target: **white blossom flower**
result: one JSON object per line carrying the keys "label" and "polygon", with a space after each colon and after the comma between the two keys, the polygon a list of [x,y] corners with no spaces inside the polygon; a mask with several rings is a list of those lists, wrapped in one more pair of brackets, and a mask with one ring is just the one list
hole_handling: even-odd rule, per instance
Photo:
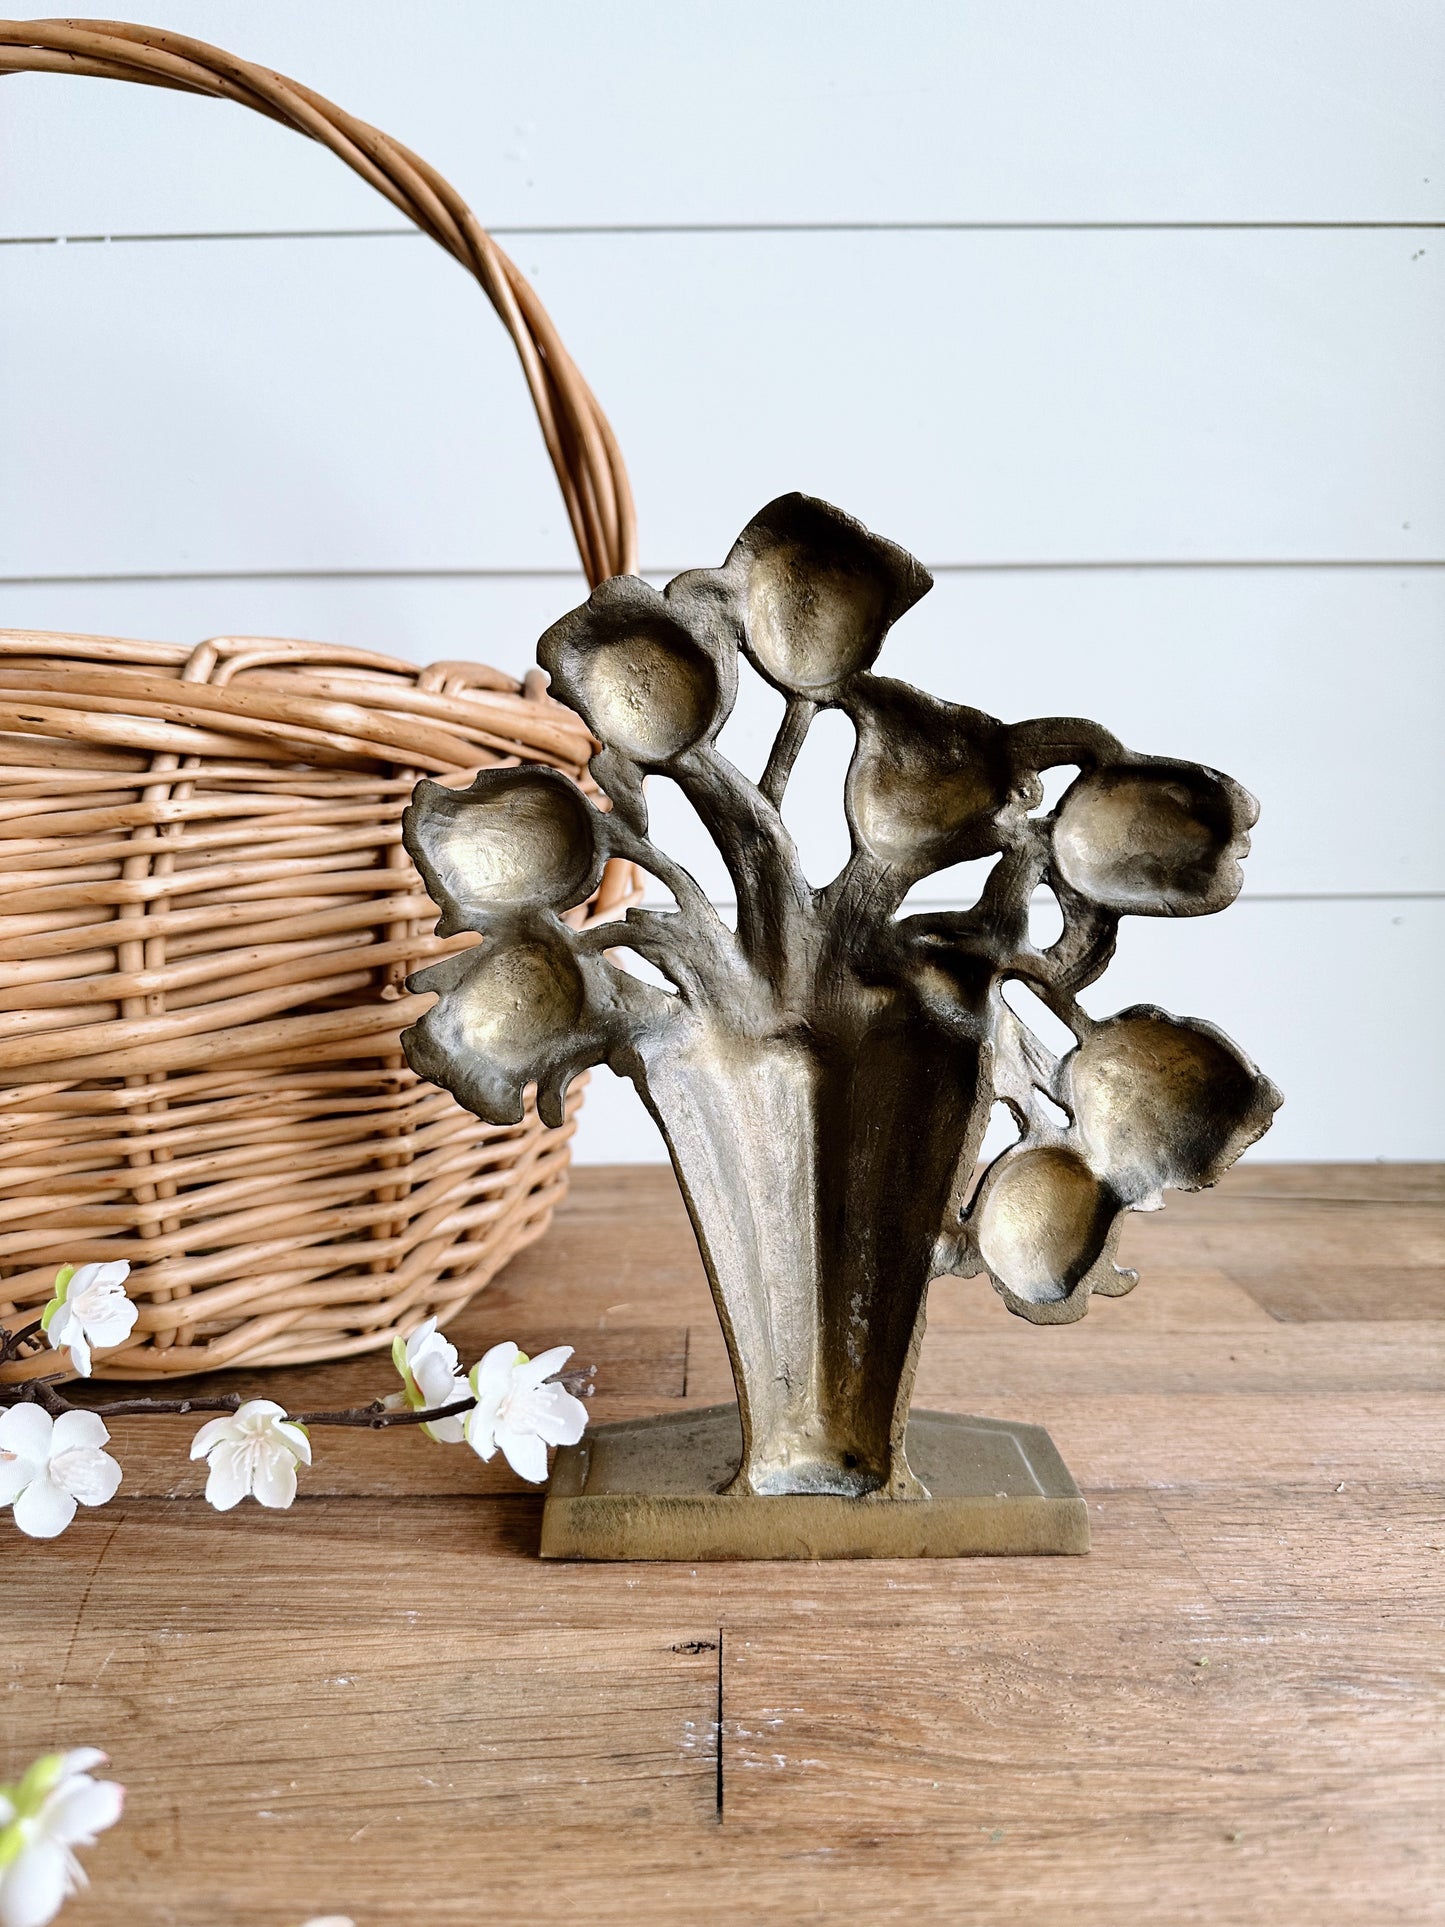
{"label": "white blossom flower", "polygon": [[290,1508],[297,1491],[296,1462],[311,1464],[311,1448],[305,1427],[289,1419],[282,1405],[259,1398],[244,1403],[234,1414],[211,1420],[198,1430],[189,1455],[193,1459],[208,1458],[210,1468],[204,1495],[216,1510],[229,1510],[250,1494],[264,1506],[276,1509]]}
{"label": "white blossom flower", "polygon": [[25,1403],[0,1410],[0,1506],[11,1505],[16,1526],[30,1537],[49,1538],[59,1535],[72,1522],[79,1502],[93,1507],[111,1500],[122,1481],[121,1467],[102,1447],[110,1440],[107,1427],[97,1414],[81,1410],[69,1410],[54,1418],[37,1404]]}
{"label": "white blossom flower", "polygon": [[56,1292],[42,1314],[42,1326],[55,1350],[69,1347],[75,1372],[85,1376],[91,1375],[91,1347],[108,1350],[124,1343],[136,1324],[139,1312],[124,1290],[131,1268],[126,1260],[61,1267],[56,1278]]}
{"label": "white blossom flower", "polygon": [[543,1383],[572,1356],[572,1347],[555,1347],[532,1359],[508,1341],[490,1349],[471,1373],[469,1381],[478,1403],[464,1418],[466,1442],[486,1461],[500,1448],[514,1472],[532,1483],[544,1483],[548,1475],[547,1445],[577,1443],[588,1421],[585,1406],[560,1385]]}
{"label": "white blossom flower", "polygon": [[[416,1411],[446,1407],[470,1396],[468,1380],[460,1374],[460,1361],[456,1349],[437,1329],[436,1317],[428,1319],[404,1341],[399,1335],[393,1342],[392,1357],[406,1389],[386,1402]],[[464,1437],[464,1416],[459,1414],[422,1425],[420,1429],[437,1442],[460,1443]]]}
{"label": "white blossom flower", "polygon": [[106,1755],[91,1747],[37,1759],[16,1786],[0,1788],[0,1927],[44,1927],[56,1917],[66,1899],[87,1885],[86,1876],[72,1849],[94,1845],[96,1835],[115,1824],[122,1811],[125,1790],[115,1783],[93,1779],[90,1769],[105,1762]]}

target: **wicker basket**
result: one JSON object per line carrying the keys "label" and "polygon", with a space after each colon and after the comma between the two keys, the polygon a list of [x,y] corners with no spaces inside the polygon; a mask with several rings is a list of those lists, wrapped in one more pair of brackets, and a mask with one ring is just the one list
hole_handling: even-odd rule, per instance
{"label": "wicker basket", "polygon": [[[128,1258],[140,1315],[132,1343],[97,1362],[99,1375],[135,1377],[339,1357],[383,1346],[426,1314],[451,1315],[545,1225],[565,1186],[571,1120],[561,1129],[487,1127],[406,1069],[397,1036],[428,1002],[404,990],[409,969],[455,945],[430,935],[437,916],[400,844],[400,814],[418,776],[464,784],[481,765],[544,762],[583,780],[593,744],[581,720],[549,697],[539,671],[524,683],[477,665],[444,662],[423,670],[370,652],[276,639],[222,638],[194,647],[3,630],[0,635],[0,1106],[0,1324],[35,1315],[61,1263]],[[28,69],[138,80],[231,98],[320,139],[445,246],[480,280],[515,340],[590,581],[635,568],[635,536],[625,474],[608,426],[530,288],[445,182],[409,152],[295,83],[192,40],[119,23],[0,22],[0,74]],[[585,917],[616,915],[637,892],[636,873],[613,863]],[[0,1378],[55,1368],[45,1355],[0,1368]]]}

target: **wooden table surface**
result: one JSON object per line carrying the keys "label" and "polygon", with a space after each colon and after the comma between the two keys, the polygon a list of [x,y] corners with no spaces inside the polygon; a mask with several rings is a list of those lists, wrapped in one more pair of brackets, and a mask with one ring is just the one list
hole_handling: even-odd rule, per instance
{"label": "wooden table surface", "polygon": [[[49,1545],[0,1528],[0,1780],[44,1748],[100,1744],[131,1791],[125,1820],[87,1856],[95,1886],[63,1916],[78,1927],[291,1927],[317,1913],[351,1913],[360,1927],[538,1923],[883,1921],[1380,1927],[1445,1919],[1445,1523],[1441,1372],[1445,1335],[1445,1167],[1255,1165],[1128,1228],[1123,1251],[1143,1282],[1075,1327],[1034,1329],[1009,1318],[980,1279],[935,1284],[918,1391],[923,1404],[1046,1423],[1090,1500],[1095,1548],[1086,1559],[709,1566],[552,1566],[535,1559],[541,1499],[496,1466],[412,1434],[322,1433],[293,1511],[212,1513],[185,1453],[195,1420],[116,1421],[123,1493]],[[595,1420],[728,1396],[725,1355],[670,1173],[648,1167],[583,1170],[549,1237],[513,1264],[453,1331],[468,1361],[503,1337],[531,1351],[567,1339],[596,1374]],[[389,1363],[377,1358],[271,1375],[265,1390],[297,1406],[359,1401],[388,1386]]]}

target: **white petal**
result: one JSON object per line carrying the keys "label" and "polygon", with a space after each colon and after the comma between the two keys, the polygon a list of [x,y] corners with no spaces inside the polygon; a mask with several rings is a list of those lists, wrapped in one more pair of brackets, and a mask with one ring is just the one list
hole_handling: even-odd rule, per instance
{"label": "white petal", "polygon": [[473,1400],[474,1395],[469,1381],[464,1377],[454,1375],[439,1403],[450,1404]]}
{"label": "white petal", "polygon": [[287,1414],[284,1407],[269,1399],[255,1399],[244,1402],[238,1409],[233,1421],[242,1431],[252,1434],[262,1433],[268,1430],[272,1421],[286,1418]]}
{"label": "white petal", "polygon": [[425,1348],[427,1342],[436,1331],[437,1321],[434,1316],[424,1321],[405,1341],[405,1354],[409,1364],[413,1364],[416,1356]]}
{"label": "white petal", "polygon": [[456,1347],[449,1342],[442,1333],[438,1332],[432,1335],[418,1353],[419,1357],[440,1359],[445,1362],[454,1375],[460,1372],[460,1362]]}
{"label": "white petal", "polygon": [[569,1346],[558,1346],[550,1349],[529,1360],[528,1364],[517,1368],[513,1381],[515,1387],[530,1390],[540,1385],[560,1369],[573,1354],[573,1348]]}
{"label": "white petal", "polygon": [[71,1410],[63,1413],[55,1419],[50,1449],[52,1456],[79,1449],[98,1449],[108,1443],[110,1435],[103,1421],[98,1414],[84,1410]]}
{"label": "white petal", "polygon": [[40,1473],[42,1468],[30,1460],[0,1455],[0,1507],[9,1506]]}
{"label": "white petal", "polygon": [[50,1453],[54,1422],[50,1415],[34,1404],[26,1403],[0,1410],[0,1449],[37,1465],[43,1465]]}
{"label": "white petal", "polygon": [[465,1416],[463,1423],[466,1443],[485,1461],[489,1461],[494,1455],[496,1447],[495,1413],[486,1412],[479,1406]]}
{"label": "white petal", "polygon": [[61,1757],[60,1772],[61,1781],[79,1774],[90,1773],[94,1767],[108,1763],[108,1754],[94,1747],[81,1747],[69,1751]]}
{"label": "white petal", "polygon": [[0,1876],[0,1927],[44,1927],[56,1917],[70,1889],[70,1857],[62,1846],[41,1838],[30,1842]]}
{"label": "white petal", "polygon": [[505,1402],[505,1394],[499,1395],[493,1394],[483,1398],[478,1398],[469,1380],[467,1387],[476,1401],[472,1413],[467,1415],[469,1425],[474,1421],[478,1425],[491,1431],[496,1425]]}
{"label": "white petal", "polygon": [[296,1460],[290,1451],[280,1448],[272,1451],[262,1451],[256,1468],[253,1488],[256,1499],[264,1506],[274,1509],[285,1509],[291,1506],[297,1491]]}
{"label": "white petal", "polygon": [[97,1781],[82,1773],[57,1789],[45,1803],[40,1816],[44,1832],[65,1846],[88,1846],[94,1844],[95,1836],[114,1825],[120,1818],[124,1803],[124,1789],[114,1782]]}
{"label": "white petal", "polygon": [[526,1416],[533,1428],[549,1445],[574,1444],[580,1439],[587,1424],[587,1411],[583,1403],[560,1386],[542,1386],[526,1401]]}
{"label": "white petal", "polygon": [[498,1442],[510,1466],[518,1476],[533,1483],[545,1483],[548,1476],[547,1448],[541,1438],[531,1433],[517,1433],[507,1430],[498,1433]]}
{"label": "white petal", "polygon": [[210,1469],[205,1491],[206,1500],[218,1511],[229,1510],[241,1501],[251,1489],[247,1446],[227,1439],[217,1444],[210,1456]]}
{"label": "white petal", "polygon": [[77,1507],[77,1500],[59,1486],[46,1474],[41,1474],[14,1502],[12,1516],[17,1527],[31,1537],[45,1539],[56,1537],[66,1529],[74,1518]]}
{"label": "white petal", "polygon": [[[109,1290],[123,1289],[129,1276],[131,1267],[128,1261],[109,1261],[103,1263],[82,1267],[82,1272],[93,1272],[95,1277],[89,1282]],[[80,1273],[72,1284],[72,1291],[78,1283]]]}
{"label": "white petal", "polygon": [[46,1334],[52,1347],[57,1350],[65,1348],[81,1330],[81,1323],[69,1301],[62,1301],[61,1305],[50,1322]]}
{"label": "white petal", "polygon": [[479,1405],[487,1399],[495,1400],[505,1395],[512,1385],[512,1371],[519,1354],[516,1345],[509,1340],[490,1348],[474,1370],[473,1381]]}
{"label": "white petal", "polygon": [[293,1459],[298,1459],[309,1466],[312,1462],[312,1452],[308,1435],[302,1427],[291,1422],[276,1421],[273,1427],[273,1437],[282,1443]]}
{"label": "white petal", "polygon": [[81,1376],[90,1376],[92,1371],[92,1357],[83,1326],[77,1319],[73,1324],[73,1333],[64,1341],[69,1350],[73,1369]]}
{"label": "white petal", "polygon": [[455,1444],[463,1442],[465,1437],[464,1415],[456,1415],[422,1425],[421,1430],[434,1441],[445,1444]]}
{"label": "white petal", "polygon": [[[449,1360],[440,1349],[434,1348],[416,1359],[412,1365],[414,1379],[427,1405],[434,1406],[450,1402],[456,1395],[453,1388],[456,1382],[456,1355],[452,1347],[445,1347],[452,1354]],[[470,1395],[467,1389],[460,1396]]]}
{"label": "white petal", "polygon": [[195,1460],[207,1456],[218,1444],[239,1442],[240,1433],[232,1417],[225,1416],[208,1421],[201,1426],[194,1437],[190,1452],[191,1459]]}
{"label": "white petal", "polygon": [[90,1343],[97,1348],[112,1348],[121,1344],[129,1337],[139,1317],[139,1308],[130,1300],[122,1297],[113,1302],[108,1301],[96,1312],[88,1315],[85,1322]]}
{"label": "white petal", "polygon": [[117,1461],[105,1452],[92,1448],[79,1448],[52,1456],[49,1470],[51,1479],[82,1504],[94,1506],[106,1503],[114,1496],[122,1481],[122,1471]]}

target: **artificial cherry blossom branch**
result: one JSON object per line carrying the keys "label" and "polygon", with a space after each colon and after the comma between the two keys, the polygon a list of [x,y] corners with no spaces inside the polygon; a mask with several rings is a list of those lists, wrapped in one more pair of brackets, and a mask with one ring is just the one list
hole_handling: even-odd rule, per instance
{"label": "artificial cherry blossom branch", "polygon": [[[549,1446],[577,1443],[586,1427],[587,1413],[571,1388],[590,1394],[590,1373],[561,1374],[572,1348],[554,1347],[531,1359],[510,1341],[495,1345],[464,1378],[457,1353],[430,1319],[392,1345],[392,1361],[402,1380],[402,1390],[364,1406],[293,1413],[271,1400],[232,1393],[206,1397],[116,1399],[93,1406],[77,1404],[58,1389],[59,1375],[42,1376],[0,1389],[0,1507],[10,1507],[15,1525],[30,1537],[53,1538],[70,1526],[79,1505],[98,1506],[113,1498],[122,1481],[121,1466],[104,1448],[110,1441],[105,1419],[214,1413],[192,1440],[190,1458],[208,1461],[205,1497],[214,1508],[226,1512],[249,1496],[273,1510],[289,1508],[297,1493],[298,1467],[311,1465],[310,1427],[383,1430],[411,1424],[439,1444],[465,1444],[487,1461],[500,1450],[517,1475],[534,1483],[546,1482]],[[14,1334],[0,1326],[0,1359],[14,1357],[41,1332],[55,1350],[68,1350],[73,1371],[90,1376],[93,1346],[113,1352],[125,1343],[139,1316],[125,1289],[127,1262],[61,1267],[54,1296],[39,1323]]]}
{"label": "artificial cherry blossom branch", "polygon": [[[54,1389],[63,1380],[51,1376],[0,1388],[0,1408],[27,1402],[39,1404],[54,1417],[66,1411],[85,1410],[103,1419],[138,1416],[184,1416],[199,1412],[236,1413],[248,1400],[240,1393],[168,1400],[141,1397],[80,1406]],[[394,1427],[429,1423],[470,1412],[478,1403],[473,1396],[436,1408],[394,1410],[379,1398],[367,1406],[288,1414],[293,1423],[308,1426],[329,1426],[382,1430]],[[577,1371],[550,1380],[574,1396],[590,1397],[594,1389],[589,1372]]]}

